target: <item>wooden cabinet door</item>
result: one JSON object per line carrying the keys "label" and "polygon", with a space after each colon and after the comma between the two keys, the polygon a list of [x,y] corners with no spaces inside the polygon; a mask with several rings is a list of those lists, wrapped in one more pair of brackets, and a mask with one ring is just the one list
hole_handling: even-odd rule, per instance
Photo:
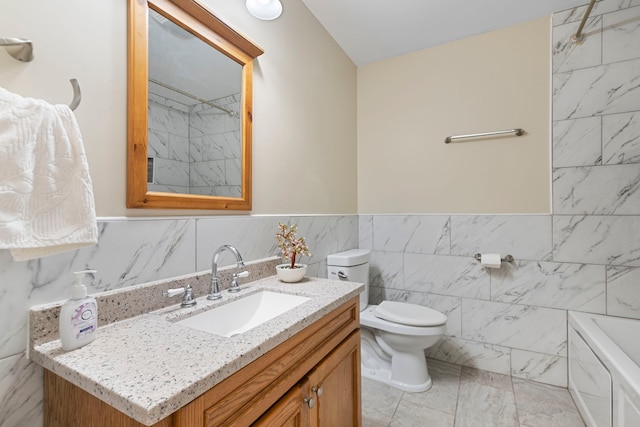
{"label": "wooden cabinet door", "polygon": [[252,425],[252,427],[309,427],[310,415],[309,417],[310,408],[309,403],[304,401],[310,387],[307,381],[304,380],[289,391]]}
{"label": "wooden cabinet door", "polygon": [[317,398],[314,407],[311,412],[311,427],[361,427],[360,372],[360,333],[358,329],[330,353],[308,376],[312,394]]}

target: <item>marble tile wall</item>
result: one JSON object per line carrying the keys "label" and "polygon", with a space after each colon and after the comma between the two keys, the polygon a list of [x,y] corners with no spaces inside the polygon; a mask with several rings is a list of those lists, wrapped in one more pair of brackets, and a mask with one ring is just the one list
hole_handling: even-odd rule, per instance
{"label": "marble tile wall", "polygon": [[204,103],[188,106],[156,94],[150,94],[149,110],[149,156],[154,158],[154,180],[149,185],[149,190],[234,197],[241,197],[241,160],[240,103],[240,94],[212,100],[218,105],[236,113],[231,116]]}
{"label": "marble tile wall", "polygon": [[153,157],[155,162],[153,183],[148,184],[149,190],[179,193],[189,193],[189,107],[160,95],[150,93],[148,109],[148,156]]}
{"label": "marble tile wall", "polygon": [[220,196],[241,197],[241,140],[240,105],[241,95],[237,94],[214,100],[215,104],[236,113],[231,116],[204,103],[193,106],[189,114],[189,125],[190,139],[189,146],[190,164],[189,187],[191,193]]}
{"label": "marble tile wall", "polygon": [[[326,277],[326,258],[327,254],[358,247],[358,217],[352,216],[278,216],[122,219],[103,218],[99,220],[99,242],[96,246],[27,262],[13,262],[8,251],[0,251],[0,323],[3,327],[0,333],[0,427],[24,426],[37,427],[42,424],[42,369],[25,358],[27,331],[27,309],[33,305],[65,300],[70,296],[69,286],[73,283],[73,271],[90,268],[97,270],[94,281],[88,286],[89,294],[210,269],[212,255],[216,248],[224,244],[235,244],[245,260],[255,260],[279,254],[275,240],[278,221],[298,224],[299,234],[307,239],[312,256],[301,261],[309,264],[309,275]],[[221,266],[235,263],[235,258],[224,252],[219,261]]]}
{"label": "marble tile wall", "polygon": [[[606,312],[606,267],[579,263],[559,263],[552,260],[552,215],[361,215],[359,229],[360,246],[372,249],[371,301],[376,303],[383,299],[411,302],[428,306],[448,315],[447,336],[427,352],[431,358],[566,387],[566,321],[568,309],[586,309],[601,313]],[[485,269],[473,256],[477,252],[511,254],[516,258],[512,264],[504,263],[502,269]]]}
{"label": "marble tile wall", "polygon": [[[640,319],[640,42],[640,0],[603,0],[596,3],[584,31],[586,38],[581,45],[570,41],[585,11],[585,6],[553,15],[552,159],[553,211],[551,215],[360,215],[359,246],[372,249],[371,299],[374,303],[384,299],[413,302],[434,308],[448,315],[447,334],[428,354],[433,358],[564,387],[567,383],[567,310],[575,310]],[[472,258],[476,252],[512,254],[516,261],[499,269],[484,269]]]}
{"label": "marble tile wall", "polygon": [[584,7],[553,15],[553,246],[553,260],[563,262],[597,264],[605,267],[606,287],[606,314],[640,318],[640,282],[634,279],[639,278],[640,255],[640,44],[640,0],[603,0],[595,3],[583,44],[572,43],[565,35],[581,17]]}

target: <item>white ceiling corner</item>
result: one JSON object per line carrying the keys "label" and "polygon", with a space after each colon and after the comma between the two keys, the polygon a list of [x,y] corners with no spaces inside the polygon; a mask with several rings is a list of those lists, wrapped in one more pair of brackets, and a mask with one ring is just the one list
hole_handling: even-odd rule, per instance
{"label": "white ceiling corner", "polygon": [[441,44],[551,15],[556,12],[587,4],[589,0],[389,0],[301,0],[357,66],[362,65]]}

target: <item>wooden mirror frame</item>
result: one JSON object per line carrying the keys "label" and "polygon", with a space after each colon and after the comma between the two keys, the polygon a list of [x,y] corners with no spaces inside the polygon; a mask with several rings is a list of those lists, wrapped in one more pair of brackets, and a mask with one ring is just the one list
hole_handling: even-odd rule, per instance
{"label": "wooden mirror frame", "polygon": [[[195,0],[129,0],[128,39],[128,92],[127,197],[126,204],[128,208],[180,209],[241,210],[251,210],[252,92],[253,59],[262,54],[262,49],[225,24],[208,9]],[[238,198],[148,191],[147,180],[148,124],[148,21],[149,7],[196,36],[242,66],[241,120],[242,150],[241,158],[242,170],[242,195]]]}

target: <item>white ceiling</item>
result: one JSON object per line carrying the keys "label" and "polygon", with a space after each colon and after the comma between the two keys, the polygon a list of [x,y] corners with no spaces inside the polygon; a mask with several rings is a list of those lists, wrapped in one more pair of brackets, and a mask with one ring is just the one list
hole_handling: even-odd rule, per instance
{"label": "white ceiling", "polygon": [[498,29],[550,15],[556,12],[587,4],[589,0],[301,0],[353,61],[357,65],[361,65]]}

